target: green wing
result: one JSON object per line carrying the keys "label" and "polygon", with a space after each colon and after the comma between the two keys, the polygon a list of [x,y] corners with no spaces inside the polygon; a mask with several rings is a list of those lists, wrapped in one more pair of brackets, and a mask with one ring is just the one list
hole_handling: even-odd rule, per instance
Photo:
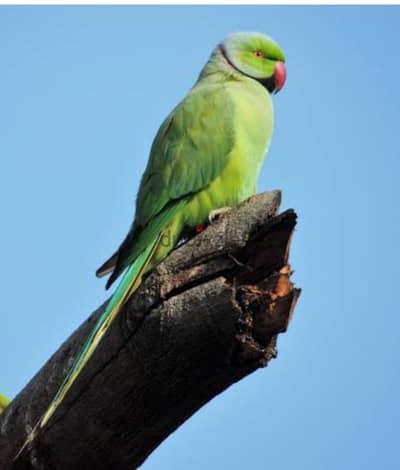
{"label": "green wing", "polygon": [[188,197],[208,185],[222,172],[234,143],[233,103],[225,87],[218,85],[196,86],[189,95],[174,109],[161,126],[153,143],[148,164],[141,181],[136,204],[136,216],[130,232],[118,250],[117,262],[114,271],[107,284],[108,287],[128,265],[141,253],[159,225],[158,220],[163,219],[162,214],[167,208],[183,198]]}
{"label": "green wing", "polygon": [[171,201],[191,193],[194,193],[207,186],[214,178],[220,174],[226,163],[234,142],[233,113],[233,104],[225,88],[220,85],[200,87],[188,95],[167,118],[159,129],[152,147],[149,161],[141,182],[137,200],[135,225],[143,226]]}

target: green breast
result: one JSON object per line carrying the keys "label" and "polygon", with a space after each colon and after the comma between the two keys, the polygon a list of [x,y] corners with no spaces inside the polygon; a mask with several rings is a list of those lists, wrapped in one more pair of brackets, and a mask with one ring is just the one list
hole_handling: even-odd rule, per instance
{"label": "green breast", "polygon": [[233,128],[234,136],[234,143],[226,165],[218,177],[213,180],[211,184],[196,194],[185,209],[185,222],[189,225],[194,226],[203,222],[207,217],[210,211],[222,207],[230,207],[235,205],[254,194],[256,190],[256,184],[260,169],[270,142],[273,128],[273,108],[272,101],[268,93],[259,83],[244,77],[241,81],[230,82],[225,87],[233,104],[234,124]]}
{"label": "green breast", "polygon": [[269,94],[262,85],[255,81],[244,77],[243,81],[233,84],[230,88],[235,110],[234,116],[235,128],[235,145],[231,155],[231,160],[232,164],[225,169],[229,172],[228,178],[237,176],[240,181],[239,195],[239,199],[242,200],[255,193],[258,176],[271,140],[274,119],[273,110],[273,104]]}

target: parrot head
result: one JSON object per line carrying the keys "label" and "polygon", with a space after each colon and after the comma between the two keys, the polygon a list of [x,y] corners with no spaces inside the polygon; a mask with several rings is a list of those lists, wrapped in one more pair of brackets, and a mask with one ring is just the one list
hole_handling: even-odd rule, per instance
{"label": "parrot head", "polygon": [[258,81],[267,88],[270,93],[277,92],[283,88],[286,79],[285,56],[278,44],[267,36],[260,33],[242,33],[229,34],[220,45],[220,49],[224,57],[235,70],[245,75]]}

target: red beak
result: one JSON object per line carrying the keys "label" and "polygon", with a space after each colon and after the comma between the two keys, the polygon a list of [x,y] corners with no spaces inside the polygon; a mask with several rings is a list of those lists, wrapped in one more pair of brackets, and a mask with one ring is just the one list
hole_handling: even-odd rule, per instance
{"label": "red beak", "polygon": [[275,90],[274,90],[276,93],[282,89],[285,83],[286,79],[286,68],[284,63],[282,62],[276,62],[274,74],[273,76],[275,84]]}

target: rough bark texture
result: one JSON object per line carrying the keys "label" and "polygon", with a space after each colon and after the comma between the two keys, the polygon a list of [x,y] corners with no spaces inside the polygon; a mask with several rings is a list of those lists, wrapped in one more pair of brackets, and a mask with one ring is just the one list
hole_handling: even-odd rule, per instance
{"label": "rough bark texture", "polygon": [[48,424],[17,460],[12,460],[32,427],[45,410],[104,305],[91,315],[59,349],[13,401],[0,418],[0,466],[2,470],[132,469],[138,467],[165,438],[204,404],[235,382],[269,362],[276,354],[276,336],[287,328],[299,292],[290,281],[290,268],[287,263],[289,242],[296,222],[296,214],[291,209],[276,216],[281,194],[275,191],[255,196],[221,217],[204,231],[177,249],[147,277],[141,287],[121,312],[59,409]]}

